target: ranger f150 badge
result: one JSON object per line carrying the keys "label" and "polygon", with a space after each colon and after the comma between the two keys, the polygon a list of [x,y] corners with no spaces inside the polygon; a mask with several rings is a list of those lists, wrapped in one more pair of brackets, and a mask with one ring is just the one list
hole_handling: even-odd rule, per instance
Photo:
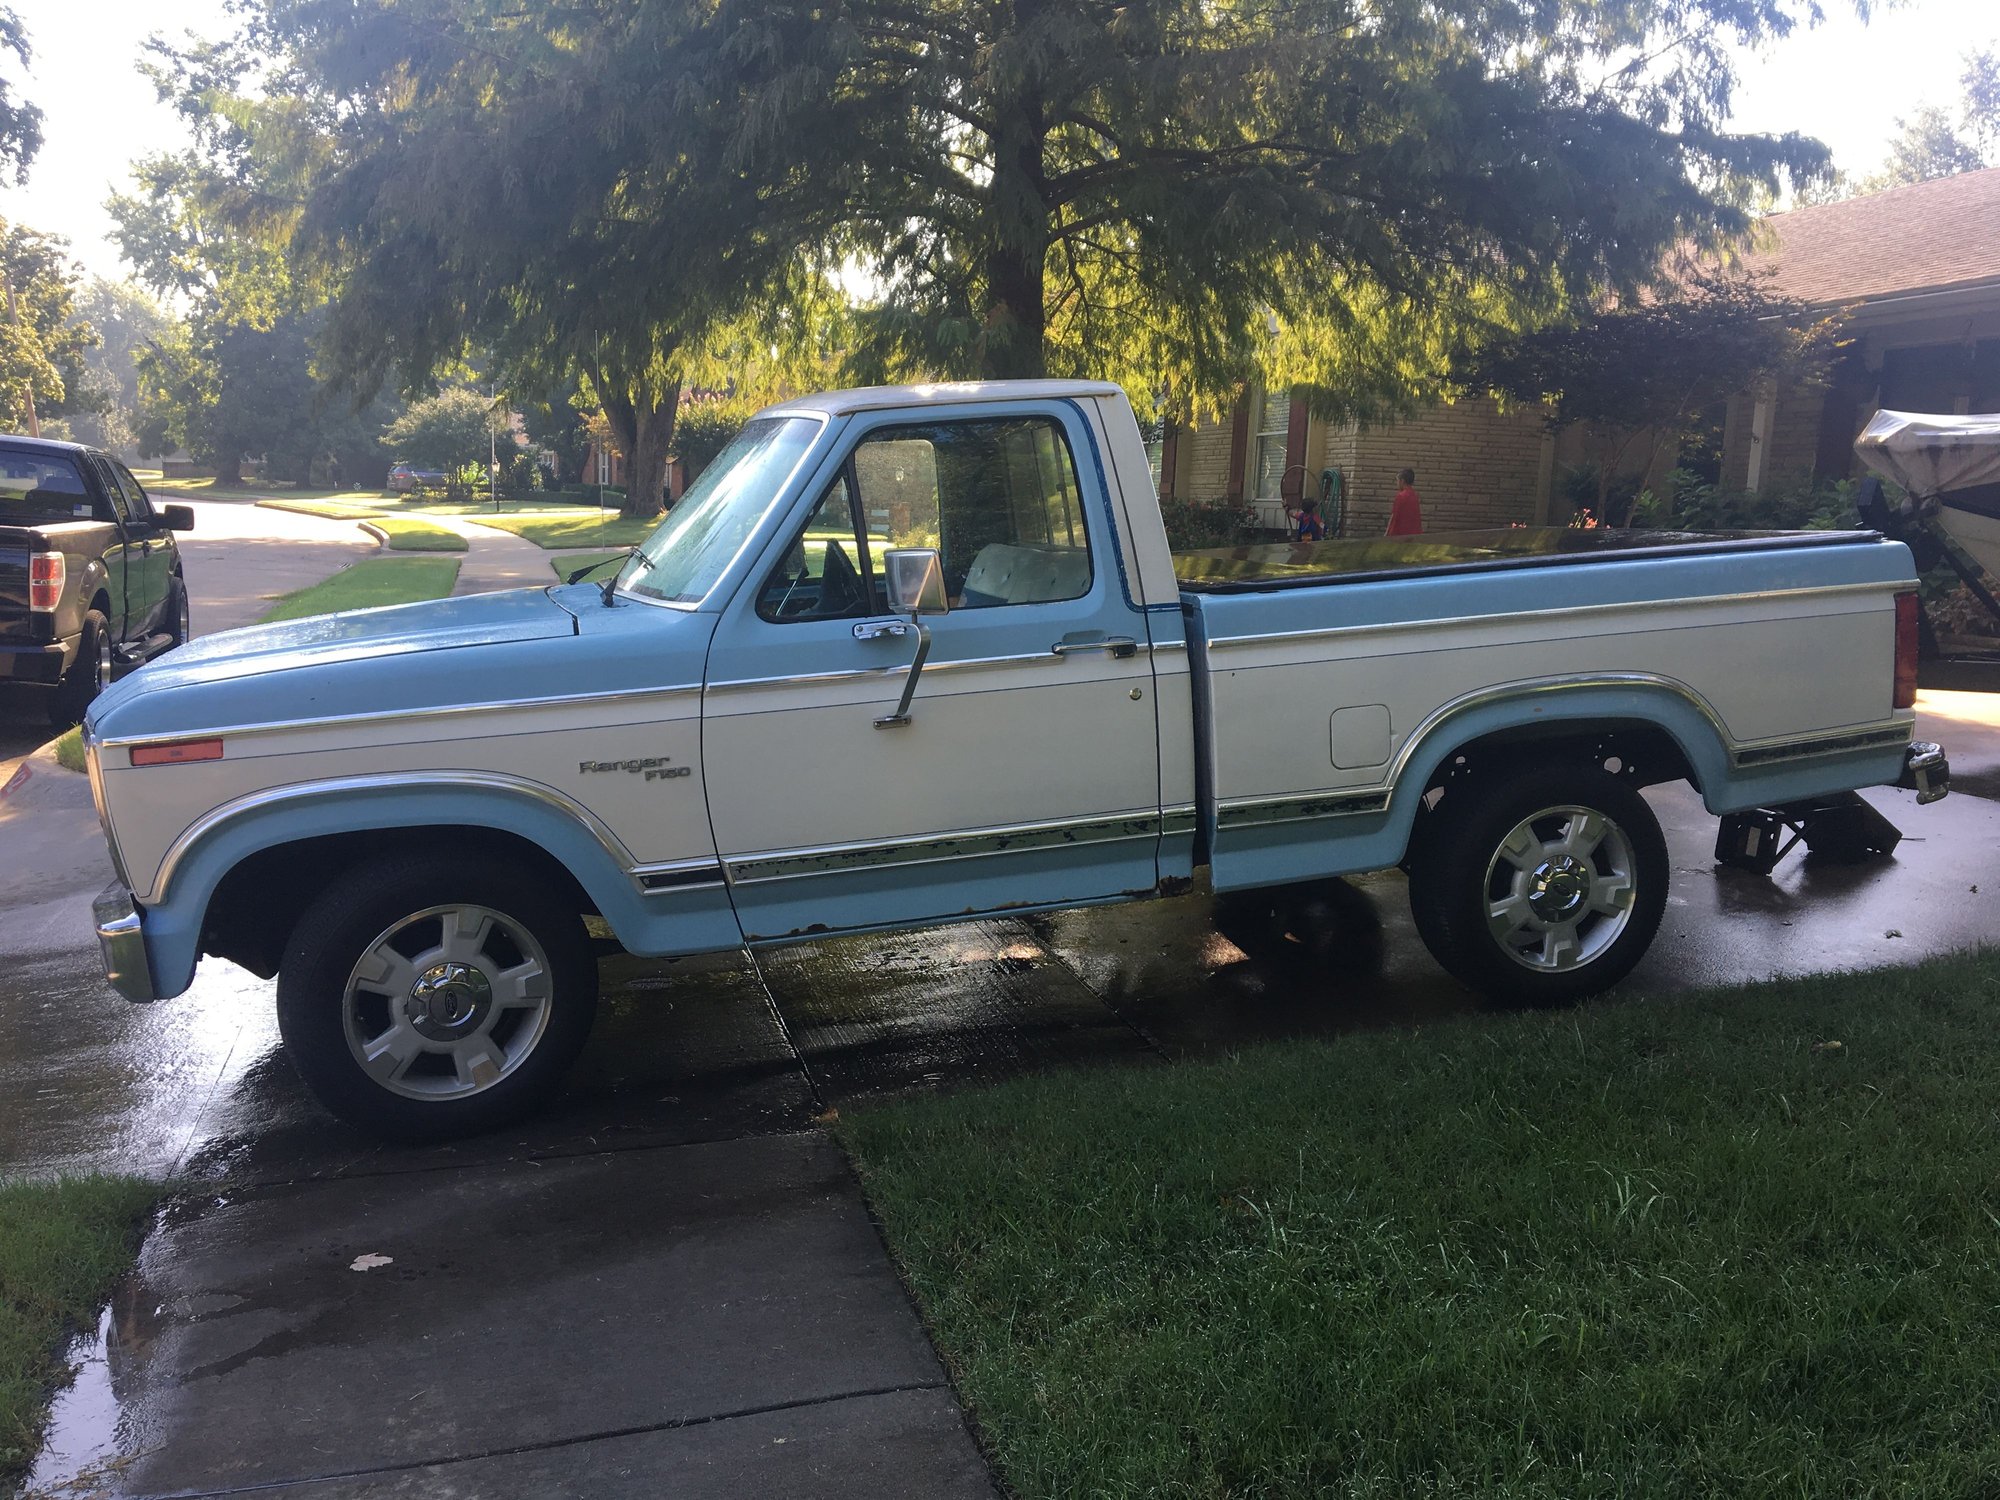
{"label": "ranger f150 badge", "polygon": [[674,779],[690,776],[692,767],[672,765],[670,757],[651,757],[609,761],[586,760],[579,763],[579,773],[588,773],[621,771],[643,775],[645,780]]}

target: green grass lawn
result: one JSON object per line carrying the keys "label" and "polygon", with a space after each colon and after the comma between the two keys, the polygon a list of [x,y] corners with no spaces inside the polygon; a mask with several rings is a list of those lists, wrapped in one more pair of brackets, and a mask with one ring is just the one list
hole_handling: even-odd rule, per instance
{"label": "green grass lawn", "polygon": [[594,510],[577,515],[468,515],[468,519],[521,536],[545,548],[622,547],[634,545],[646,539],[658,525],[658,519],[628,519],[609,512],[601,517]]}
{"label": "green grass lawn", "polygon": [[396,551],[443,552],[461,552],[469,550],[467,541],[455,531],[417,517],[405,516],[381,516],[365,523],[368,528],[382,533],[387,547]]}
{"label": "green grass lawn", "polygon": [[385,502],[372,499],[364,500],[300,499],[272,497],[259,499],[255,502],[258,507],[291,512],[329,519],[346,520],[372,519],[385,513]]}
{"label": "green grass lawn", "polygon": [[1257,1049],[1225,1061],[1057,1075],[853,1112],[839,1126],[905,1275],[1016,1496],[1633,1496],[1994,1495],[2000,1447],[2000,951],[1901,969]]}
{"label": "green grass lawn", "polygon": [[[608,550],[577,552],[555,557],[550,560],[552,570],[558,578],[565,580],[576,571],[628,555],[627,547]],[[591,575],[592,580],[602,582],[615,575],[616,570],[607,566]]]}
{"label": "green grass lawn", "polygon": [[439,598],[450,594],[460,565],[455,558],[370,558],[357,562],[316,584],[281,597],[262,618],[267,623],[338,611],[367,608]]}
{"label": "green grass lawn", "polygon": [[0,1490],[9,1491],[34,1458],[49,1399],[63,1374],[60,1358],[67,1338],[92,1326],[116,1278],[130,1266],[144,1219],[161,1191],[156,1183],[117,1177],[89,1177],[49,1182],[0,1182]]}
{"label": "green grass lawn", "polygon": [[59,765],[67,770],[82,773],[87,770],[84,750],[81,739],[81,726],[75,726],[63,733],[55,741],[54,754]]}

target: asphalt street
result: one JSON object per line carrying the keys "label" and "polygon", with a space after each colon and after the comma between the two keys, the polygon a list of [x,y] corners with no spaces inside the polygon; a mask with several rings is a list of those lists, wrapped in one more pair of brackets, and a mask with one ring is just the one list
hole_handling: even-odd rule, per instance
{"label": "asphalt street", "polygon": [[[181,1184],[130,1279],[78,1353],[80,1376],[58,1406],[34,1487],[122,1495],[205,1495],[256,1487],[311,1497],[413,1495],[970,1496],[994,1493],[981,1456],[842,1158],[816,1123],[829,1109],[914,1089],[967,1086],[1046,1066],[1147,1066],[1273,1039],[1422,1023],[1475,1005],[1423,952],[1394,872],[1326,886],[1316,902],[1331,964],[1196,893],[1170,901],[671,963],[607,957],[599,1027],[556,1107],[521,1128],[444,1149],[387,1149],[321,1115],[279,1053],[268,984],[210,959],[187,996],[151,1006],[126,1005],[99,978],[87,907],[108,874],[84,781],[31,756],[0,810],[0,1174],[112,1169],[153,1173]],[[1950,747],[1961,791],[1932,809],[1894,790],[1867,794],[1907,835],[1894,860],[1835,867],[1793,856],[1768,880],[1713,865],[1714,822],[1684,787],[1648,793],[1670,837],[1674,889],[1659,941],[1610,1004],[1713,982],[1902,962],[1987,941],[2000,920],[2000,696],[1927,694],[1921,732]],[[353,544],[291,526],[309,518],[228,511],[188,557],[199,627],[342,564]],[[259,585],[219,581],[230,556],[257,562]]]}

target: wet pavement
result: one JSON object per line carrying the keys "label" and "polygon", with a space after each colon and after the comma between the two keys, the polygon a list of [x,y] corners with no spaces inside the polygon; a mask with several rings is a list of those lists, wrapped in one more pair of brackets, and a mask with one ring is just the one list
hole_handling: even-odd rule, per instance
{"label": "wet pavement", "polygon": [[[843,1161],[814,1123],[827,1109],[910,1090],[970,1086],[1050,1066],[1146,1066],[1263,1041],[1430,1022],[1476,1005],[1422,951],[1394,872],[1316,888],[1301,943],[1252,904],[1193,895],[1166,901],[674,962],[605,957],[599,1026],[556,1106],[519,1128],[443,1149],[384,1148],[321,1115],[278,1052],[268,984],[211,959],[189,996],[145,1008],[118,1001],[99,981],[87,937],[88,899],[105,878],[83,781],[30,761],[30,777],[0,807],[0,1173],[135,1169],[184,1183],[59,1406],[35,1486],[82,1480],[81,1493],[194,1496],[254,1485],[307,1495],[988,1495],[991,1482]],[[1767,880],[1714,866],[1714,822],[1685,788],[1648,793],[1669,834],[1674,886],[1660,938],[1621,996],[1741,979],[1900,962],[1988,941],[2000,922],[2000,697],[1926,695],[1924,730],[1951,747],[1961,793],[1928,810],[1894,790],[1867,794],[1907,835],[1894,860],[1844,867],[1792,856]],[[56,876],[12,855],[32,835]]]}

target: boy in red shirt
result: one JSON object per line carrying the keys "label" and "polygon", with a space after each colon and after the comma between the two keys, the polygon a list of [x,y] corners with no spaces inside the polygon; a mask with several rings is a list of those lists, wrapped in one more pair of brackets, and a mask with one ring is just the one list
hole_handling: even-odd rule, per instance
{"label": "boy in red shirt", "polygon": [[1406,468],[1399,474],[1400,486],[1393,499],[1391,513],[1386,535],[1392,537],[1419,534],[1423,531],[1418,493],[1414,487],[1415,474],[1413,469]]}

